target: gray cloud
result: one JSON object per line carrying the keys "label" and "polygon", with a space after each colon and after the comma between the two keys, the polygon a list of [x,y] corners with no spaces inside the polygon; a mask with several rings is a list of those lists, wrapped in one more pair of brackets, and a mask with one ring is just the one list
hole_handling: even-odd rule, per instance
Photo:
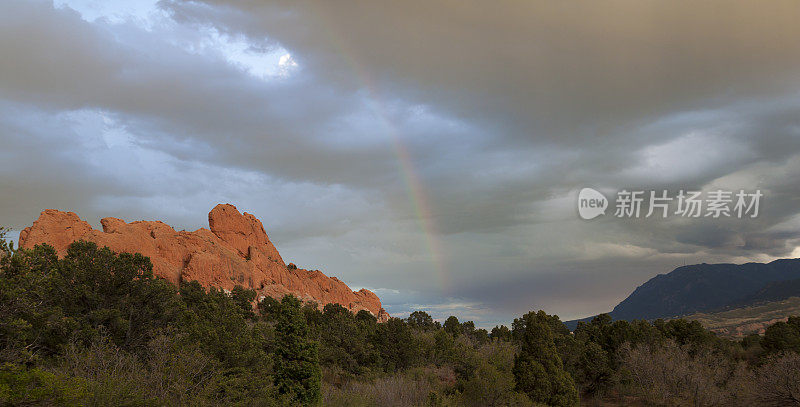
{"label": "gray cloud", "polygon": [[367,78],[388,95],[426,101],[459,117],[482,119],[505,133],[495,135],[499,143],[505,137],[525,138],[538,145],[547,140],[562,145],[566,139],[581,143],[599,135],[621,134],[618,127],[661,116],[666,112],[689,109],[720,97],[750,96],[784,90],[785,84],[797,85],[794,70],[800,60],[800,48],[795,39],[800,32],[791,16],[798,11],[795,2],[774,2],[768,8],[755,1],[732,5],[727,2],[646,2],[622,1],[591,4],[555,4],[547,2],[434,2],[416,1],[391,4],[353,1],[322,4],[310,1],[249,2],[232,0],[182,1],[161,1],[180,20],[215,24],[225,30],[245,33],[255,40],[277,41],[295,52],[295,58],[339,85],[359,89]]}

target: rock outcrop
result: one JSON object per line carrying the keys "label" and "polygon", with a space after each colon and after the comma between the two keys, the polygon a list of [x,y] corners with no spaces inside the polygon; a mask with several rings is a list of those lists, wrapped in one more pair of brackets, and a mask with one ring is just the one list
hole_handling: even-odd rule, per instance
{"label": "rock outcrop", "polygon": [[33,224],[20,233],[19,248],[29,249],[44,242],[54,247],[60,256],[64,256],[69,245],[78,240],[91,241],[117,252],[140,253],[152,259],[154,274],[177,285],[182,281],[196,280],[203,285],[229,290],[237,285],[256,290],[259,296],[281,297],[286,294],[292,294],[305,301],[312,301],[322,306],[331,303],[338,303],[354,312],[367,309],[381,321],[386,321],[389,317],[375,293],[365,289],[354,292],[346,284],[334,277],[328,277],[318,270],[299,269],[292,264],[286,265],[264,230],[262,223],[251,214],[241,214],[233,205],[219,204],[208,215],[210,229],[201,228],[193,232],[177,231],[161,221],[138,221],[129,223],[117,218],[101,219],[102,231],[96,230],[72,212],[45,210]]}

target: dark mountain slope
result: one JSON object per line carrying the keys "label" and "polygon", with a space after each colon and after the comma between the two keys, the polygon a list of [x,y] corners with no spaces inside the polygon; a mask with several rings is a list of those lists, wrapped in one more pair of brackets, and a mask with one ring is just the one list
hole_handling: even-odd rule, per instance
{"label": "dark mountain slope", "polygon": [[800,297],[800,278],[795,280],[777,281],[769,283],[755,293],[745,297],[725,308],[736,308],[785,300],[794,297]]}
{"label": "dark mountain slope", "polygon": [[[756,302],[779,300],[800,294],[800,259],[781,259],[765,264],[761,263],[731,264],[701,264],[679,267],[669,273],[656,276],[635,289],[633,293],[617,305],[610,314],[614,320],[670,318],[700,312],[716,311],[725,308],[746,306]],[[573,327],[579,320],[566,322],[568,327]]]}
{"label": "dark mountain slope", "polygon": [[755,294],[770,283],[800,279],[800,259],[781,259],[766,264],[758,263],[748,263],[740,265],[730,264],[701,264],[680,267],[667,274],[658,275],[638,288],[627,298],[615,307],[611,314],[614,319],[645,319],[664,318],[690,314],[696,312],[716,310],[735,303],[744,298]]}

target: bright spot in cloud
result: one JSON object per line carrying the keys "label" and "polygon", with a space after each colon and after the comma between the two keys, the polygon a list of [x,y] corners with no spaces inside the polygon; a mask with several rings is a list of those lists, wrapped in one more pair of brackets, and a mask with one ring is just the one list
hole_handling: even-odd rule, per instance
{"label": "bright spot in cloud", "polygon": [[279,66],[284,67],[296,67],[297,63],[292,58],[291,54],[287,53],[287,54],[282,55],[279,60]]}

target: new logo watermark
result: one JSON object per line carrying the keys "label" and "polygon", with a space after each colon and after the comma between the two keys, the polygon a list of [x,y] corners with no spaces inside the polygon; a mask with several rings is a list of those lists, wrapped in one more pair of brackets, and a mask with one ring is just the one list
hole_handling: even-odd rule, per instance
{"label": "new logo watermark", "polygon": [[[613,216],[620,218],[641,218],[677,216],[691,218],[709,217],[714,218],[734,217],[739,218],[756,218],[759,213],[760,200],[765,195],[759,190],[751,191],[741,190],[737,191],[721,190],[703,191],[681,190],[671,196],[668,190],[631,191],[624,189],[616,193]],[[591,188],[583,188],[578,195],[578,212],[580,217],[584,219],[593,219],[601,215],[605,215],[609,204],[608,199],[600,192]]]}
{"label": "new logo watermark", "polygon": [[608,206],[608,201],[603,194],[598,191],[591,188],[584,188],[579,192],[578,199],[578,211],[581,218],[586,219],[592,219],[605,214],[606,209]]}

